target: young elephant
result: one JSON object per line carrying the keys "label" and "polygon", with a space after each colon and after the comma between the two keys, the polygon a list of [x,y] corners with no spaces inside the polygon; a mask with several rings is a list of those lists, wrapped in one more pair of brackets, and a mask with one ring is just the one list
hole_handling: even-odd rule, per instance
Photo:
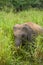
{"label": "young elephant", "polygon": [[34,23],[30,22],[27,23],[21,24],[16,24],[13,29],[14,29],[14,33],[16,46],[20,46],[22,42],[23,45],[23,42],[27,41],[25,40],[32,42],[33,35],[34,37],[41,33],[43,33],[43,28],[40,26]]}

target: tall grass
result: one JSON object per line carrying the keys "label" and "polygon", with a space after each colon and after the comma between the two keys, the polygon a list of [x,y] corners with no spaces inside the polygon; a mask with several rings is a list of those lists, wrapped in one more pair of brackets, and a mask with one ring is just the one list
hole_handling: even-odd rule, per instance
{"label": "tall grass", "polygon": [[[33,44],[34,47],[32,47],[32,44],[30,43],[30,45],[28,45],[27,44],[25,46],[22,47],[20,47],[20,49],[18,49],[15,47],[15,43],[14,44],[13,27],[15,24],[22,24],[26,22],[33,22],[39,24],[40,26],[43,26],[43,10],[41,11],[41,10],[34,10],[35,9],[25,10],[26,11],[18,12],[18,13],[12,13],[11,11],[10,13],[7,13],[3,11],[2,12],[0,11],[0,65],[32,65],[33,64],[33,65],[43,65],[43,36],[38,36],[38,38],[36,39],[35,45]],[[34,48],[35,47],[35,48]]]}

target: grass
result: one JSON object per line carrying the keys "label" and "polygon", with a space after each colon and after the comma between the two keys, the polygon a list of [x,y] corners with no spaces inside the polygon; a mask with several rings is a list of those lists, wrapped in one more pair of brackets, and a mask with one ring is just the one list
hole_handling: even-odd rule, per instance
{"label": "grass", "polygon": [[[10,13],[7,13],[3,11],[0,11],[0,65],[43,65],[43,61],[42,60],[43,60],[43,36],[40,37],[40,36],[36,40],[38,41],[35,42],[36,49],[34,50],[34,48],[32,48],[32,45],[30,45],[30,48],[28,49],[28,47],[26,46],[19,49],[18,49],[15,47],[15,43],[14,44],[13,27],[15,24],[22,24],[26,22],[33,22],[39,24],[40,26],[43,26],[43,10],[41,11],[41,10],[35,10],[35,9],[25,10],[26,11],[18,12],[18,13],[12,13],[11,11]],[[32,53],[33,57],[31,57],[31,53]],[[32,51],[30,52],[29,49]],[[35,60],[34,63],[33,60]],[[33,51],[35,51],[33,52]],[[26,49],[27,49],[27,50]]]}

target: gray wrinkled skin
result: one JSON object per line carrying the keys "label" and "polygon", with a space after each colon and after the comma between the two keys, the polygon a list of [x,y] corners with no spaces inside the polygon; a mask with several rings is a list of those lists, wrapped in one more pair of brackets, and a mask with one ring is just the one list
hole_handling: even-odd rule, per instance
{"label": "gray wrinkled skin", "polygon": [[16,46],[20,46],[22,44],[27,40],[28,41],[32,41],[32,36],[38,34],[36,32],[32,30],[33,29],[28,26],[29,25],[24,24],[22,25],[16,24],[18,25],[15,25],[13,29],[14,29],[14,33],[15,41]]}

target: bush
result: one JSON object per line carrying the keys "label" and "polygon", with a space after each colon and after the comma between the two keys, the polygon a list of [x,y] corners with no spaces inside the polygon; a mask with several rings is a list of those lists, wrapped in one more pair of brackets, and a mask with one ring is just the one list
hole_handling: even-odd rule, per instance
{"label": "bush", "polygon": [[4,6],[7,6],[8,8],[13,6],[14,10],[18,11],[22,10],[27,9],[30,7],[36,8],[35,7],[39,8],[43,8],[43,0],[1,0],[0,3],[0,11],[3,7],[4,9]]}

